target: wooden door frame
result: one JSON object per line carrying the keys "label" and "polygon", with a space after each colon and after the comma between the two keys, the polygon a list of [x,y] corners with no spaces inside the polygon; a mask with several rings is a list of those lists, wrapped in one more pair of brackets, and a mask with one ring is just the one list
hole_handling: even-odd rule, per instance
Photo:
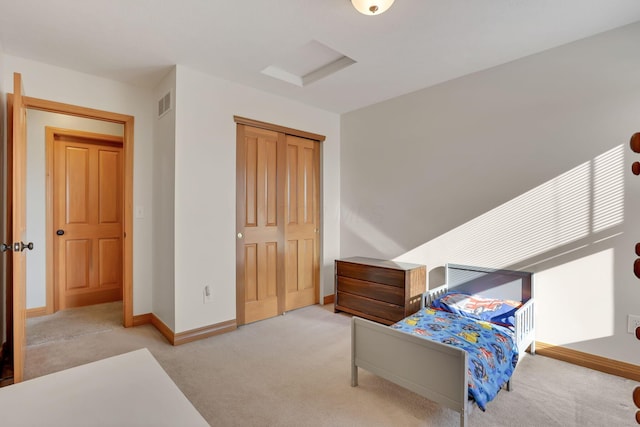
{"label": "wooden door frame", "polygon": [[[315,141],[318,143],[317,151],[318,161],[318,200],[319,204],[317,212],[318,218],[318,236],[316,240],[316,246],[318,249],[317,261],[320,265],[322,261],[321,250],[321,243],[322,195],[320,192],[322,188],[320,181],[322,176],[320,169],[322,165],[321,147],[321,143],[325,141],[325,136],[282,126],[266,122],[259,121],[239,116],[234,116],[234,121],[237,125],[242,125],[274,131],[282,134],[295,136]],[[245,290],[243,281],[244,273],[242,270],[245,267],[238,262],[239,256],[239,246],[236,240],[236,316],[238,326],[244,324],[245,300]],[[236,158],[236,186],[243,184],[245,178],[240,172],[240,159]],[[319,302],[320,289],[321,285],[320,276],[320,270],[319,265],[315,272],[317,275],[315,279],[317,283],[316,292],[316,301]],[[241,204],[236,190],[236,228],[240,227],[238,217]],[[278,162],[282,162],[286,157],[286,150],[279,149]],[[278,180],[282,180],[284,176],[284,169],[278,168]],[[278,307],[281,314],[284,310],[284,301],[279,301]],[[239,143],[239,134],[236,129],[236,148]],[[278,248],[278,256],[282,256],[284,252],[280,253],[285,248]],[[278,203],[278,210],[285,208]],[[284,286],[284,281],[278,289],[280,293],[280,288]],[[280,184],[279,186],[278,193],[280,198]],[[284,233],[284,229],[280,232]]]}
{"label": "wooden door frame", "polygon": [[[118,144],[123,147],[123,137],[114,135],[105,134],[61,128],[50,126],[45,126],[45,150],[46,188],[45,192],[46,196],[46,243],[47,247],[46,256],[46,314],[51,314],[59,310],[60,304],[60,285],[56,280],[57,275],[55,275],[58,265],[55,257],[56,251],[54,232],[55,227],[53,221],[55,216],[54,209],[55,202],[53,197],[54,195],[54,158],[55,140],[56,136],[60,135],[86,141],[97,145],[106,144]],[[122,181],[124,183],[124,168],[121,168],[120,173]],[[121,202],[124,207],[124,197]]]}
{"label": "wooden door frame", "polygon": [[[5,243],[9,244],[13,243],[13,170],[13,161],[7,161],[13,149],[13,98],[12,94],[7,94],[7,116],[6,139],[6,158],[2,160],[6,162],[6,181],[4,184],[6,187],[6,206]],[[5,280],[5,297],[6,341],[3,345],[3,357],[8,360],[9,364],[13,367],[14,352],[14,338],[13,279],[13,261],[11,252],[6,252],[7,256],[5,265],[6,269],[4,278]]]}
{"label": "wooden door frame", "polygon": [[[31,109],[109,122],[122,124],[124,128],[123,137],[123,153],[124,157],[123,168],[123,253],[123,327],[134,327],[133,318],[133,164],[134,142],[134,120],[133,116],[99,110],[31,97],[23,96],[22,98],[25,109]],[[12,94],[7,94],[7,105],[12,106]],[[7,135],[12,135],[13,125],[10,121]],[[13,316],[21,314],[13,312]],[[26,311],[26,306],[21,309]]]}

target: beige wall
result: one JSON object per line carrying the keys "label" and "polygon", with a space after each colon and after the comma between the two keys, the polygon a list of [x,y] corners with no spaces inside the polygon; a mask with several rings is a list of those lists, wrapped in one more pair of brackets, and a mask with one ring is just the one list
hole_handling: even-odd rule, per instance
{"label": "beige wall", "polygon": [[640,129],[640,58],[637,54],[640,24],[634,24],[343,115],[341,162],[341,256],[362,255],[426,263],[431,286],[442,283],[442,266],[447,262],[528,269],[536,273],[537,324],[538,340],[636,364],[640,363],[640,343],[626,331],[626,314],[640,314],[640,281],[632,275],[633,249],[640,236],[635,220],[640,212],[640,179],[630,174],[630,163],[640,158],[628,149],[629,137]]}

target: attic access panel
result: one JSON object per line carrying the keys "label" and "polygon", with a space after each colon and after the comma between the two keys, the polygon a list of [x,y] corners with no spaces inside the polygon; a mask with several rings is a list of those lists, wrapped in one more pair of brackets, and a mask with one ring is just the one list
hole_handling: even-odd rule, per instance
{"label": "attic access panel", "polygon": [[313,40],[291,52],[276,63],[267,67],[260,72],[269,76],[297,86],[302,87],[333,74],[351,65],[356,63],[356,61],[341,53],[317,41]]}

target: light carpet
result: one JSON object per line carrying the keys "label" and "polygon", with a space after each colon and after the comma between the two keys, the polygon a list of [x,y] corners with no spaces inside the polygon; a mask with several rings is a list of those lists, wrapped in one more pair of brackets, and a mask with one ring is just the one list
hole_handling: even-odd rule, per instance
{"label": "light carpet", "polygon": [[122,301],[94,305],[67,310],[59,311],[51,315],[31,318],[27,319],[27,346],[36,346],[50,342],[70,340],[86,334],[93,334],[105,332],[122,327]]}
{"label": "light carpet", "polygon": [[[149,349],[176,384],[212,426],[458,426],[458,414],[360,369],[359,387],[350,387],[350,316],[334,313],[331,306],[312,306],[270,319],[243,326],[232,332],[176,347],[172,346],[150,325],[127,329],[121,327],[99,333],[84,333],[72,339],[54,340],[28,347],[25,376],[29,378],[145,347]],[[527,356],[522,360],[513,377],[513,392],[501,391],[484,413],[476,408],[469,416],[470,426],[635,426],[635,411],[631,395],[638,383],[540,356]]]}

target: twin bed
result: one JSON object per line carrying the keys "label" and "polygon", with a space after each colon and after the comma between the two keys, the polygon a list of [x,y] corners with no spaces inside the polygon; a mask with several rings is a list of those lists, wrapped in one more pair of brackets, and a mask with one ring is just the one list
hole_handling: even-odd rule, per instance
{"label": "twin bed", "polygon": [[494,397],[503,385],[510,389],[510,376],[527,348],[535,354],[534,327],[534,305],[531,273],[448,264],[445,271],[446,285],[425,292],[421,310],[389,327],[358,317],[352,318],[352,386],[358,386],[358,368],[364,369],[460,413],[460,426],[466,426],[469,411],[474,403],[484,410],[486,403]]}

